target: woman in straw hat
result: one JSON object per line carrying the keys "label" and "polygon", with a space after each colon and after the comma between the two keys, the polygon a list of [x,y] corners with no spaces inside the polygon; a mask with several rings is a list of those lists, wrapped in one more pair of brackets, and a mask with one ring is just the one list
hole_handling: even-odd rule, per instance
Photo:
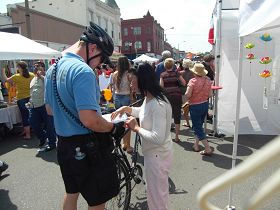
{"label": "woman in straw hat", "polygon": [[195,137],[195,141],[192,149],[196,152],[200,152],[199,143],[201,141],[205,148],[204,150],[199,153],[202,155],[206,155],[211,156],[213,152],[208,143],[203,127],[204,120],[207,114],[208,110],[208,97],[212,96],[212,92],[211,87],[212,83],[207,76],[207,71],[204,66],[204,65],[200,63],[196,63],[191,70],[194,74],[195,77],[189,81],[186,93],[185,93],[189,101],[190,107],[190,113],[192,121]]}

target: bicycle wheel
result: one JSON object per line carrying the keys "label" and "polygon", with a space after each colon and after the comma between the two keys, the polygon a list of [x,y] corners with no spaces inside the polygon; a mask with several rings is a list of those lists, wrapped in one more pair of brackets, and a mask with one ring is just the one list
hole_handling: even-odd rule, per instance
{"label": "bicycle wheel", "polygon": [[131,196],[131,179],[130,179],[128,170],[124,162],[117,156],[116,157],[116,161],[117,171],[120,182],[120,190],[119,194],[106,203],[105,210],[128,210],[130,202]]}

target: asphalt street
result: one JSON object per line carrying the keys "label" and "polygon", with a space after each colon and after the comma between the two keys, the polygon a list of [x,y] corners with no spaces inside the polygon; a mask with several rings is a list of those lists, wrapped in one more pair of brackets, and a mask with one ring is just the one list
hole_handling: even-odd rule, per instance
{"label": "asphalt street", "polygon": [[[25,209],[36,210],[55,210],[62,209],[62,201],[64,193],[64,187],[57,162],[56,157],[56,149],[47,153],[38,153],[37,150],[38,141],[34,135],[31,140],[25,140],[13,133],[4,140],[0,141],[0,160],[6,161],[9,165],[9,169],[2,175],[0,183],[0,210],[21,210]],[[215,154],[211,157],[202,156],[198,153],[192,151],[192,134],[189,129],[182,127],[181,136],[181,143],[174,143],[174,160],[169,182],[170,184],[170,210],[197,210],[199,209],[196,197],[198,190],[209,181],[225,172],[231,168],[232,137],[226,137],[222,140],[218,139],[209,138],[210,144],[215,150]],[[242,209],[242,205],[250,198],[264,180],[265,180],[280,167],[279,161],[270,165],[266,169],[255,175],[234,186],[233,191],[233,203],[238,209]],[[268,136],[246,135],[239,138],[237,163],[239,163],[243,161],[255,151],[259,149],[273,138],[273,136]],[[141,184],[135,186],[132,192],[130,209],[137,210],[146,210],[147,208],[145,189],[145,185]],[[211,198],[212,202],[223,209],[228,203],[228,190],[217,194]],[[280,195],[278,194],[266,202],[260,209],[273,210],[280,210]],[[87,209],[86,203],[81,197],[79,200],[79,209]],[[143,155],[138,161],[143,162]]]}

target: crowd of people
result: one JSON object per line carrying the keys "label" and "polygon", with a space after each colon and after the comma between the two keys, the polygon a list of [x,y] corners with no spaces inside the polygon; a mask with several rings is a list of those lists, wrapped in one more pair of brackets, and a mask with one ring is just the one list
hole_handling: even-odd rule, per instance
{"label": "crowd of people", "polygon": [[[119,190],[117,172],[112,156],[109,150],[110,140],[109,135],[117,139],[123,134],[125,125],[133,132],[138,133],[142,141],[142,149],[147,185],[147,202],[150,210],[168,210],[168,175],[172,165],[173,155],[171,132],[173,118],[175,126],[175,135],[174,142],[179,142],[180,128],[182,113],[186,122],[182,125],[193,130],[195,139],[193,149],[203,155],[211,156],[213,151],[209,145],[203,127],[204,120],[208,114],[209,99],[212,95],[211,85],[214,79],[214,59],[213,55],[207,55],[203,58],[203,62],[194,62],[188,59],[176,62],[169,51],[162,52],[162,60],[154,67],[148,63],[135,64],[125,56],[119,57],[116,65],[108,65],[109,59],[113,52],[114,46],[111,38],[104,30],[94,23],[90,23],[85,32],[81,35],[80,39],[63,53],[63,57],[50,67],[45,75],[45,64],[39,61],[34,64],[34,73],[29,72],[26,63],[21,60],[17,65],[18,73],[8,78],[4,70],[2,72],[2,81],[16,84],[17,90],[17,102],[22,118],[24,139],[30,139],[30,126],[39,140],[39,147],[46,152],[57,148],[57,156],[66,192],[63,209],[76,209],[78,197],[80,193],[87,202],[90,209],[104,209],[106,201],[117,195]],[[101,115],[102,91],[109,88],[113,95],[115,110],[112,114],[112,119],[125,113],[129,115],[128,119],[124,122],[114,123],[106,121]],[[122,148],[128,153],[132,153],[133,149],[130,144],[131,133],[129,132],[124,136]],[[142,98],[144,102],[138,107],[129,107],[131,103]],[[0,161],[0,167],[8,168],[6,163]],[[96,161],[96,155],[92,155],[93,151],[100,153]],[[90,142],[99,142],[94,147]],[[205,149],[200,150],[200,141]]]}

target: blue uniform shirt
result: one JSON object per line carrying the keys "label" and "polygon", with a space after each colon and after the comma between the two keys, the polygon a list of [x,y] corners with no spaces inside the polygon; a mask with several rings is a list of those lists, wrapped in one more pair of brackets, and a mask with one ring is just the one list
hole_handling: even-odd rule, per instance
{"label": "blue uniform shirt", "polygon": [[[94,110],[101,114],[99,103],[100,97],[100,92],[97,80],[95,75],[93,71],[84,61],[81,57],[75,54],[71,53],[66,53],[60,60],[58,64],[57,73],[57,84],[58,92],[60,96],[62,101],[69,110],[78,118],[78,111],[83,110]],[[52,109],[54,117],[54,121],[56,133],[60,136],[68,136],[85,134],[89,133],[87,129],[83,128],[79,125],[72,119],[69,116],[58,104],[55,96],[53,91],[52,76],[51,78],[53,66],[46,72],[45,83],[45,103],[49,105]]]}

